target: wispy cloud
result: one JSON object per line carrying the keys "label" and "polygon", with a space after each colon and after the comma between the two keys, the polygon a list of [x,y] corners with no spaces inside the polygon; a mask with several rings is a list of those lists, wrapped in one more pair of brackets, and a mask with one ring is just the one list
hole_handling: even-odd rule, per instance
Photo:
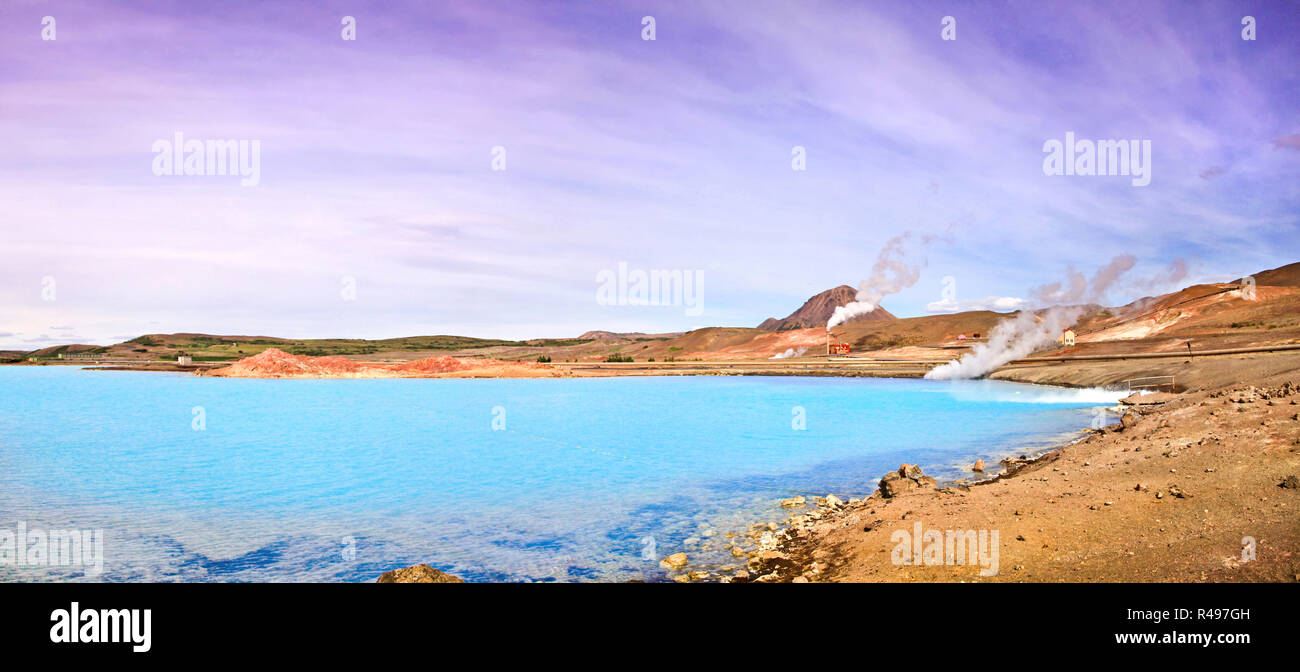
{"label": "wispy cloud", "polygon": [[[302,337],[450,333],[519,338],[576,334],[594,328],[669,332],[703,324],[755,324],[832,285],[856,283],[885,241],[907,229],[936,232],[958,217],[968,221],[948,246],[936,246],[918,284],[888,299],[891,312],[916,315],[935,305],[937,277],[953,273],[990,307],[1075,267],[1129,253],[1150,270],[1184,256],[1206,268],[1262,268],[1283,264],[1300,225],[1300,156],[1274,149],[1300,149],[1292,122],[1300,35],[1296,17],[1260,9],[1260,40],[1241,42],[1230,8],[1174,2],[959,8],[957,41],[940,40],[940,12],[891,2],[650,2],[636,8],[608,4],[609,3],[389,3],[364,8],[315,2],[193,4],[61,3],[40,9],[59,18],[58,41],[44,44],[23,3],[0,6],[1,192],[7,215],[0,279],[5,328],[25,339],[65,323],[94,343],[145,331],[243,332]],[[1154,150],[1153,184],[1139,191],[1102,180],[1050,180],[1041,171],[1043,141],[1069,130],[1091,137],[1148,138]],[[609,310],[593,301],[595,273],[622,261],[644,268],[701,269],[709,292],[705,316],[687,318],[672,310]],[[192,138],[257,138],[263,150],[260,186],[241,189],[237,181],[154,177],[150,143],[180,130]],[[358,40],[339,39],[341,15],[358,14]],[[640,18],[657,17],[657,40],[640,40]],[[790,170],[793,146],[807,148],[807,171]],[[492,147],[506,148],[508,170],[491,170]],[[356,280],[356,301],[339,300],[344,277]],[[57,300],[41,298],[44,278],[57,282]]]}

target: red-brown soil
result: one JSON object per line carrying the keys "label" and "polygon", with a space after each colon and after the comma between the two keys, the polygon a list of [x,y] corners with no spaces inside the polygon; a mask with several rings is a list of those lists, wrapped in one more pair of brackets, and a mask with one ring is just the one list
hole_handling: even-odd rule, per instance
{"label": "red-brown soil", "polygon": [[389,378],[412,377],[556,377],[566,375],[563,371],[542,365],[486,359],[464,359],[447,356],[434,357],[395,364],[371,363],[336,356],[316,357],[294,355],[275,348],[270,348],[256,355],[242,359],[231,365],[202,373],[209,376],[251,378]]}

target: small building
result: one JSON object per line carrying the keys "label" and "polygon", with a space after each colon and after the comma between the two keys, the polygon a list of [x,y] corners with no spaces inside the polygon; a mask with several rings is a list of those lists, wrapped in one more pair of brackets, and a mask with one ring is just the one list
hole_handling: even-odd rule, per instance
{"label": "small building", "polygon": [[177,358],[177,363],[180,365],[192,365],[192,357],[188,355],[179,355]]}
{"label": "small building", "polygon": [[832,344],[830,347],[830,354],[837,355],[846,355],[850,354],[850,345],[847,343],[841,343],[839,344]]}
{"label": "small building", "polygon": [[1076,339],[1076,332],[1071,329],[1065,329],[1058,339],[1058,343],[1066,347],[1071,347],[1075,345]]}

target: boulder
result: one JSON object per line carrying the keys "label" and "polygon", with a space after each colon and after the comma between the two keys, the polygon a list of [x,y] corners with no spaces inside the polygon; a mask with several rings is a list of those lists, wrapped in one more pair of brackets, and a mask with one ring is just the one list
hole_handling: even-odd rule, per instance
{"label": "boulder", "polygon": [[892,498],[906,494],[919,488],[917,482],[910,479],[896,477],[892,479],[882,479],[879,484],[880,489],[884,496]]}
{"label": "boulder", "polygon": [[377,583],[466,583],[462,579],[445,573],[426,564],[420,564],[410,567],[393,570],[384,573],[378,578]]}
{"label": "boulder", "polygon": [[1137,414],[1131,412],[1127,412],[1122,415],[1120,424],[1122,429],[1126,430],[1136,425],[1139,418],[1138,418]]}
{"label": "boulder", "polygon": [[915,465],[902,464],[897,472],[887,472],[878,483],[880,495],[890,498],[921,491],[927,489],[933,489],[937,487],[937,481],[932,477],[924,475],[920,467]]}
{"label": "boulder", "polygon": [[985,472],[985,462],[981,459],[977,459],[971,467],[973,471],[980,472]]}

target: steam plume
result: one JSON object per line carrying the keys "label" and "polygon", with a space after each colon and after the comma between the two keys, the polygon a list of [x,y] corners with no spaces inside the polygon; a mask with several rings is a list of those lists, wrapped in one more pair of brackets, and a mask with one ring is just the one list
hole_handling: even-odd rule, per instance
{"label": "steam plume", "polygon": [[1067,269],[1068,287],[1059,282],[1043,285],[1031,290],[1031,297],[1043,304],[1050,305],[1082,303],[1094,303],[1104,300],[1107,291],[1122,275],[1133,267],[1136,261],[1132,255],[1125,254],[1114,257],[1108,264],[1097,271],[1090,282],[1080,273],[1071,268]]}
{"label": "steam plume", "polygon": [[803,355],[808,349],[807,347],[800,347],[797,351],[793,348],[790,348],[783,352],[772,356],[768,359],[780,359],[796,357]]}
{"label": "steam plume", "polygon": [[1098,270],[1090,281],[1073,269],[1067,270],[1067,283],[1058,282],[1040,286],[1031,291],[1031,297],[1050,306],[1045,310],[1032,311],[1022,310],[1014,317],[997,324],[990,333],[987,342],[975,344],[970,352],[960,358],[934,368],[925,375],[927,379],[948,380],[980,377],[1007,363],[1026,356],[1053,343],[1061,332],[1074,324],[1085,311],[1084,307],[1077,305],[1064,306],[1053,304],[1070,303],[1093,303],[1103,299],[1108,289],[1135,264],[1134,256],[1125,254],[1114,257],[1106,266]]}
{"label": "steam plume", "polygon": [[1014,317],[998,323],[989,334],[988,341],[974,345],[970,353],[933,369],[926,374],[925,378],[935,380],[967,379],[980,377],[1007,363],[1026,356],[1055,342],[1058,335],[1076,321],[1085,310],[1080,306],[1055,306],[1039,313],[1032,311],[1021,311]]}
{"label": "steam plume", "polygon": [[[921,264],[909,265],[904,262],[906,255],[904,243],[913,236],[910,231],[889,240],[881,251],[869,277],[860,284],[854,301],[836,308],[826,325],[828,330],[853,318],[873,311],[878,307],[882,298],[900,291],[915,284],[919,278]],[[930,236],[922,236],[922,246],[930,242]]]}
{"label": "steam plume", "polygon": [[1157,274],[1151,278],[1137,284],[1146,291],[1162,290],[1176,285],[1186,278],[1189,272],[1188,264],[1184,258],[1175,258],[1164,272]]}

